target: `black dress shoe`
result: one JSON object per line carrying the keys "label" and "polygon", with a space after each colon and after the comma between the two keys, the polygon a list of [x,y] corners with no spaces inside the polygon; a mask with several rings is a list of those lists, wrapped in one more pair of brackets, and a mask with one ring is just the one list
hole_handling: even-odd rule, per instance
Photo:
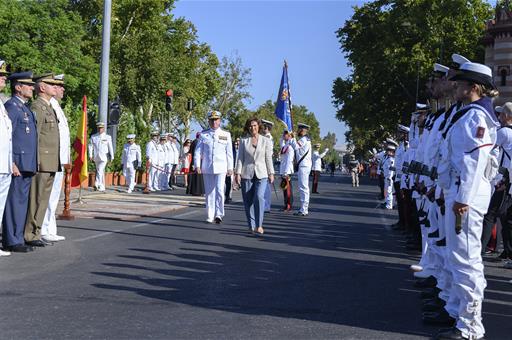
{"label": "black dress shoe", "polygon": [[431,288],[436,287],[437,283],[437,281],[435,277],[433,276],[426,277],[428,278],[417,280],[414,285],[414,286],[418,288]]}
{"label": "black dress shoe", "polygon": [[216,217],[215,219],[215,223],[217,224],[221,224],[222,223],[222,219],[220,217]]}
{"label": "black dress shoe", "polygon": [[434,300],[434,301],[423,304],[422,311],[427,312],[438,312],[442,310],[446,304],[444,301],[440,300]]}
{"label": "black dress shoe", "polygon": [[29,246],[18,244],[20,245],[9,246],[5,247],[6,250],[12,252],[25,253],[33,251],[33,248]]}
{"label": "black dress shoe", "polygon": [[[464,337],[461,332],[462,331],[458,330],[455,326],[449,330],[443,332],[439,332],[435,337],[434,339],[439,340],[466,340],[469,338]],[[483,340],[484,338],[482,337],[480,338],[474,340]]]}
{"label": "black dress shoe", "polygon": [[422,319],[424,323],[433,325],[444,326],[450,327],[455,325],[456,319],[452,318],[444,309],[442,311],[438,312],[427,312],[423,313]]}
{"label": "black dress shoe", "polygon": [[292,214],[295,216],[300,216],[304,217],[309,215],[307,214],[305,214],[299,211],[300,212],[296,212]]}
{"label": "black dress shoe", "polygon": [[46,245],[43,241],[39,240],[34,240],[32,241],[28,241],[27,240],[26,245],[34,247],[45,247]]}
{"label": "black dress shoe", "polygon": [[432,299],[437,298],[439,294],[441,291],[439,288],[435,287],[431,288],[424,289],[426,290],[422,292],[421,293],[421,299]]}
{"label": "black dress shoe", "polygon": [[317,191],[311,193],[315,194],[321,194]]}

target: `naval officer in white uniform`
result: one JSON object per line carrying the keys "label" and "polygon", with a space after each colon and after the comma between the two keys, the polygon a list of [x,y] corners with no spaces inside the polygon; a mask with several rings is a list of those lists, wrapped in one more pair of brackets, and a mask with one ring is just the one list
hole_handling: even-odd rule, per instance
{"label": "naval officer in white uniform", "polygon": [[55,87],[57,88],[56,95],[50,99],[50,104],[57,116],[59,133],[59,147],[61,170],[55,173],[55,177],[49,200],[49,202],[41,228],[41,235],[42,239],[49,242],[53,242],[65,240],[64,236],[57,235],[57,225],[55,216],[59,200],[62,190],[62,185],[64,177],[64,165],[71,163],[70,152],[70,133],[67,119],[59,103],[63,100],[65,90],[64,85],[64,74],[54,76]]}
{"label": "naval officer in white uniform", "polygon": [[230,133],[220,128],[221,120],[221,113],[217,111],[210,111],[208,114],[209,129],[205,130],[200,134],[194,154],[194,165],[198,173],[203,175],[206,201],[207,219],[207,223],[221,223],[224,216],[225,181],[226,175],[231,176],[233,171],[233,164],[232,141]]}
{"label": "naval officer in white uniform", "polygon": [[[1,226],[4,209],[11,181],[12,169],[12,126],[11,121],[4,106],[2,101],[0,99],[0,224]],[[7,71],[5,62],[0,59],[0,91],[2,91],[6,84],[7,75],[10,75]],[[10,255],[10,252],[0,250],[0,256],[6,256]]]}
{"label": "naval officer in white uniform", "polygon": [[127,135],[128,142],[123,147],[122,157],[123,175],[125,177],[127,186],[128,186],[127,193],[133,192],[136,182],[136,169],[141,166],[141,149],[139,145],[135,143],[136,134]]}
{"label": "naval officer in white uniform", "polygon": [[99,132],[91,136],[89,144],[89,158],[95,162],[96,168],[96,175],[95,186],[96,190],[101,191],[105,191],[105,179],[104,174],[107,163],[113,161],[114,153],[112,143],[112,139],[110,135],[106,134],[105,129],[105,124],[102,122],[97,122],[98,131]]}
{"label": "naval officer in white uniform", "polygon": [[159,131],[151,131],[151,139],[146,145],[146,159],[149,164],[149,174],[147,186],[149,191],[155,191],[159,189],[158,173],[157,166],[159,158],[158,150],[159,140]]}
{"label": "naval officer in white uniform", "polygon": [[293,148],[295,152],[295,157],[297,162],[298,168],[297,172],[300,195],[301,206],[298,212],[294,213],[294,215],[301,216],[307,216],[308,214],[309,201],[310,197],[309,184],[309,175],[311,171],[312,163],[312,158],[311,141],[307,134],[311,126],[299,122],[298,127],[298,131],[297,135],[298,139],[292,139],[290,144]]}
{"label": "naval officer in white uniform", "polygon": [[[274,184],[269,182],[267,182],[267,186],[265,190],[265,202],[264,211],[268,213],[271,209],[272,195],[272,190],[271,186],[275,185]],[[264,129],[263,134],[266,137],[270,139],[272,146],[272,151],[273,149],[273,144],[274,146],[273,138],[271,133],[274,123],[268,120],[262,119],[261,120]]]}
{"label": "naval officer in white uniform", "polygon": [[493,111],[492,98],[497,95],[493,81],[492,71],[489,67],[476,63],[468,62],[461,65],[458,73],[449,80],[457,81],[457,96],[466,105],[454,115],[445,131],[446,138],[442,150],[442,158],[439,164],[439,184],[446,189],[444,193],[446,209],[445,217],[446,239],[448,252],[446,260],[452,272],[453,280],[450,296],[445,308],[456,323],[455,327],[437,334],[436,339],[482,339],[485,333],[481,313],[486,282],[481,254],[481,239],[484,216],[488,209],[491,196],[491,181],[497,173],[498,163],[492,152],[496,141],[498,122]]}

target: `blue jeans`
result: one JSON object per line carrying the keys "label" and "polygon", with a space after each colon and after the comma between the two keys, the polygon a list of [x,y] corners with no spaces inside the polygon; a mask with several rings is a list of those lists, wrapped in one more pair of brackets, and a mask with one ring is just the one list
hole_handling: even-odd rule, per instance
{"label": "blue jeans", "polygon": [[258,179],[254,178],[252,179],[242,179],[241,184],[241,189],[248,225],[253,230],[263,226],[263,222],[265,201],[265,191],[267,187],[267,178]]}

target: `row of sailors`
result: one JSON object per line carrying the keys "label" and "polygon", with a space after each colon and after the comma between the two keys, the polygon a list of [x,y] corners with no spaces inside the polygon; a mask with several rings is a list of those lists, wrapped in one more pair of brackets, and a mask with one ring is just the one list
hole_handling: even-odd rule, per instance
{"label": "row of sailors", "polygon": [[169,133],[159,134],[158,130],[151,133],[152,140],[146,144],[146,158],[150,164],[148,186],[149,191],[160,191],[173,190],[175,182],[174,176],[180,160],[180,152],[176,142],[176,137]]}
{"label": "row of sailors", "polygon": [[[484,217],[488,209],[494,184],[505,185],[507,192],[510,188],[508,175],[504,177],[498,174],[498,168],[510,168],[510,158],[505,156],[511,154],[512,130],[508,128],[501,128],[492,105],[492,97],[497,95],[490,68],[455,54],[451,57],[457,67],[451,68],[435,63],[433,75],[428,85],[431,92],[433,112],[426,104],[417,104],[417,111],[413,113],[409,128],[399,124],[397,134],[398,142],[387,140],[384,152],[377,155],[388,210],[393,208],[393,191],[398,204],[399,220],[393,229],[404,229],[410,236],[409,246],[413,249],[416,242],[420,241],[422,254],[420,262],[412,266],[417,286],[430,289],[424,291],[423,320],[427,323],[453,326],[438,333],[435,339],[482,339],[485,333],[481,312],[485,282],[481,240]],[[500,117],[502,125],[510,124],[512,115],[512,104],[506,104]]]}

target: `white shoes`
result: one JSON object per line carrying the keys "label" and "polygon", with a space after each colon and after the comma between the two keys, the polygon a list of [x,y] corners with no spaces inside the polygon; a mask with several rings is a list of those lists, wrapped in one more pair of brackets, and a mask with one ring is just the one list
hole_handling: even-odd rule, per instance
{"label": "white shoes", "polygon": [[57,235],[45,235],[41,237],[44,241],[51,242],[56,242],[65,240],[65,237]]}
{"label": "white shoes", "polygon": [[11,253],[7,251],[0,250],[0,257],[4,256],[8,256],[12,254]]}
{"label": "white shoes", "polygon": [[132,193],[132,191],[133,190],[129,189],[128,188],[127,193]]}

